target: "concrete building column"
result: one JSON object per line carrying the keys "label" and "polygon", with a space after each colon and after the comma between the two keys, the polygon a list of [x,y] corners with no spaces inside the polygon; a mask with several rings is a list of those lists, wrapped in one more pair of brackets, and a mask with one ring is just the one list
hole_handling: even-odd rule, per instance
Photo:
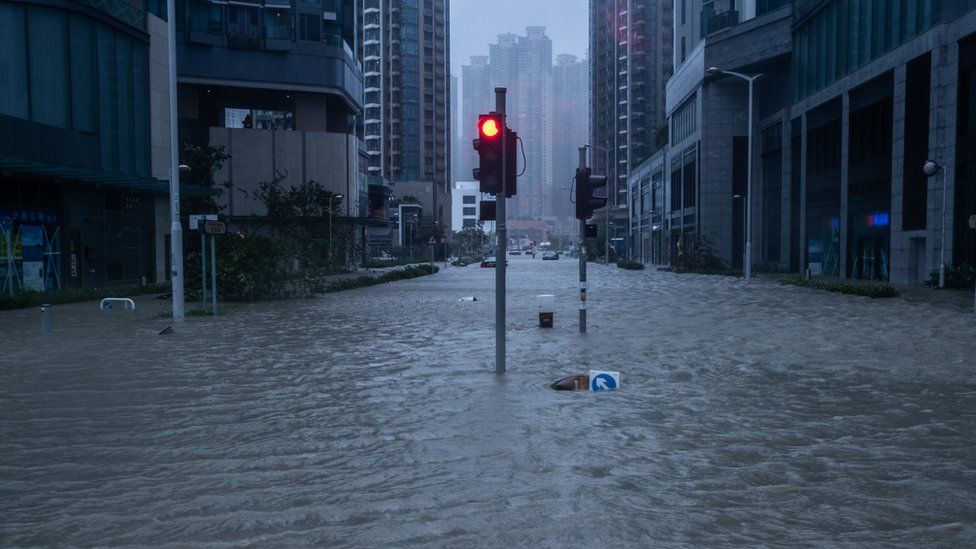
{"label": "concrete building column", "polygon": [[800,204],[799,213],[800,217],[799,230],[799,264],[801,272],[805,272],[808,265],[807,248],[807,233],[806,218],[807,200],[806,196],[807,180],[807,168],[808,156],[807,152],[808,140],[808,118],[805,112],[801,114],[801,146],[800,175]]}
{"label": "concrete building column", "polygon": [[789,109],[784,109],[781,115],[783,131],[781,133],[782,142],[781,193],[780,209],[781,213],[780,244],[780,265],[788,268],[790,261],[790,232],[792,220],[791,202],[792,198],[792,179],[793,175],[791,170],[792,164],[792,120],[789,115]]}
{"label": "concrete building column", "polygon": [[[953,255],[954,192],[956,175],[956,152],[955,147],[957,128],[958,75],[959,53],[958,42],[953,41],[945,45],[932,49],[932,75],[929,158],[938,162],[945,171],[945,210],[943,216],[943,173],[928,179],[928,206],[927,223],[929,235],[929,272],[938,271],[942,255],[942,239],[943,217],[945,221],[945,262],[951,262]],[[944,36],[940,42],[944,43],[948,40]]]}
{"label": "concrete building column", "polygon": [[848,262],[849,200],[849,176],[850,124],[850,93],[845,91],[842,95],[841,124],[840,181],[840,207],[839,218],[840,231],[838,247],[839,265],[838,277],[843,278],[848,278],[847,271]]}
{"label": "concrete building column", "polygon": [[[150,36],[149,59],[149,86],[151,175],[159,180],[168,182],[170,178],[170,127],[169,94],[168,32],[167,23],[155,15],[147,13],[146,18],[147,30]],[[169,260],[166,251],[166,239],[170,232],[170,202],[168,193],[155,198],[154,235],[154,281],[159,284],[168,280],[169,273],[166,267]]]}
{"label": "concrete building column", "polygon": [[899,284],[908,284],[910,276],[909,267],[911,254],[909,237],[903,230],[904,171],[906,94],[907,65],[903,64],[896,67],[893,73],[892,108],[892,155],[890,205],[891,214],[889,227],[890,241],[889,281]]}

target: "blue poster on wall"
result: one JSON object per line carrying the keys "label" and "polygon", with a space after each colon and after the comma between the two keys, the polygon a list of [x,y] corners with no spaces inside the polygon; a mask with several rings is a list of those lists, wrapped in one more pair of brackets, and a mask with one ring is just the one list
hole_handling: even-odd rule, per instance
{"label": "blue poster on wall", "polygon": [[45,291],[45,286],[43,273],[44,259],[44,238],[43,227],[39,225],[21,225],[21,231],[23,284],[25,289],[40,291]]}
{"label": "blue poster on wall", "polygon": [[811,275],[818,275],[823,274],[823,264],[824,258],[823,241],[819,239],[808,239],[808,264]]}

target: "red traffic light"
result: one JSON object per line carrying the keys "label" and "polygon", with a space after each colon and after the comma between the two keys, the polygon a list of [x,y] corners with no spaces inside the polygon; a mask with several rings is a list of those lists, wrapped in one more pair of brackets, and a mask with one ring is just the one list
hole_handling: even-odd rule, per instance
{"label": "red traffic light", "polygon": [[479,120],[478,126],[479,130],[479,135],[484,138],[492,139],[500,135],[501,129],[501,125],[497,116],[482,116]]}

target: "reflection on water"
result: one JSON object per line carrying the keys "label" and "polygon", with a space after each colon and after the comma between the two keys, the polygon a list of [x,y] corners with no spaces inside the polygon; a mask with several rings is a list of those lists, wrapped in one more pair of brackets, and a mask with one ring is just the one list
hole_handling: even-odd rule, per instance
{"label": "reflection on water", "polygon": [[[323,546],[440,545],[528,546],[769,543],[973,544],[976,540],[976,374],[972,367],[973,324],[967,315],[902,301],[875,301],[730,279],[590,267],[589,334],[576,334],[575,262],[513,257],[510,268],[509,375],[494,377],[492,270],[473,267],[318,299],[243,306],[218,319],[191,319],[175,335],[156,335],[168,323],[152,316],[161,303],[143,300],[135,314],[100,313],[88,304],[56,307],[56,339],[42,339],[35,310],[0,314],[7,353],[0,360],[0,545],[213,543],[310,544]],[[562,393],[546,389],[548,381],[593,367],[621,370],[625,386],[614,394]],[[556,293],[555,330],[536,329],[535,295]]]}

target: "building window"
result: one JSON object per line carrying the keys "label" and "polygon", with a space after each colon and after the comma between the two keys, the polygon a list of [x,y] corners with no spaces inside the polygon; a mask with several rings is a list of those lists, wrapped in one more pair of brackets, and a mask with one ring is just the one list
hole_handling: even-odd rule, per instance
{"label": "building window", "polygon": [[465,204],[476,204],[477,199],[476,196],[472,195],[464,195],[462,198],[462,203]]}
{"label": "building window", "polygon": [[764,259],[770,262],[779,262],[781,258],[780,250],[781,246],[782,200],[782,123],[778,123],[762,131],[762,194]]}
{"label": "building window", "polygon": [[254,110],[243,108],[227,108],[224,110],[225,116],[225,127],[230,128],[259,129],[282,130],[294,130],[293,113],[289,111]]}
{"label": "building window", "polygon": [[677,212],[682,209],[681,202],[682,197],[681,186],[681,178],[682,172],[679,166],[675,166],[671,174],[671,180],[670,191],[671,197],[670,202],[671,206],[670,211]]}
{"label": "building window", "polygon": [[931,54],[928,53],[907,63],[905,106],[905,114],[903,178],[903,215],[902,226],[903,230],[919,230],[927,227],[927,189],[928,181],[918,166],[923,165],[928,156],[930,99],[931,69]]}
{"label": "building window", "polygon": [[686,163],[683,169],[683,182],[684,198],[683,207],[686,208],[694,207],[696,204],[696,165],[694,159],[695,157],[693,153],[690,157],[686,157]]}
{"label": "building window", "polygon": [[300,14],[300,31],[299,36],[301,40],[319,42],[322,40],[321,29],[321,22],[317,15],[309,14]]}
{"label": "building window", "polygon": [[476,207],[464,207],[463,210],[463,215],[466,216],[473,216],[477,215],[476,211]]}
{"label": "building window", "polygon": [[697,130],[697,98],[693,94],[672,116],[672,127],[671,146],[675,145],[691,135]]}
{"label": "building window", "polygon": [[474,219],[463,219],[462,223],[462,227],[465,228],[472,228],[476,227],[476,220]]}

